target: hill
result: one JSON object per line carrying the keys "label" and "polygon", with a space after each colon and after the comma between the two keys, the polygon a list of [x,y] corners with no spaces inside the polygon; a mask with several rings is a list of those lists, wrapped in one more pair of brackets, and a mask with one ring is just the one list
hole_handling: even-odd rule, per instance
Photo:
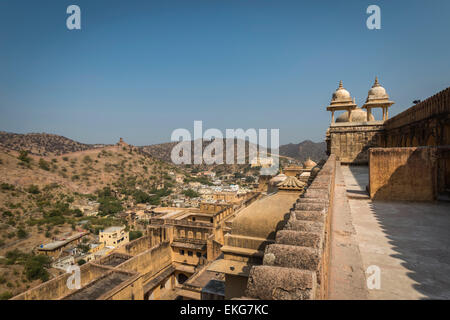
{"label": "hill", "polygon": [[326,143],[322,142],[316,143],[309,140],[305,140],[305,141],[295,144],[292,143],[280,146],[280,152],[279,150],[280,155],[296,159],[303,162],[303,161],[307,160],[308,157],[317,162],[321,160],[326,159]]}
{"label": "hill", "polygon": [[[326,143],[322,142],[316,143],[309,140],[306,140],[297,144],[292,144],[292,143],[280,146],[279,151],[280,156],[291,158],[302,161],[304,161],[310,158],[317,162],[326,158]],[[142,151],[157,159],[167,162],[171,162],[171,151],[174,146],[178,144],[178,142],[173,142],[169,143],[165,143],[140,147]],[[248,160],[248,149],[249,143],[246,141],[246,150],[245,159]],[[203,147],[203,151],[207,145],[208,146],[210,142],[204,140]],[[226,159],[226,151],[224,148],[223,153],[223,158]],[[193,147],[191,147],[192,155],[193,160]],[[254,148],[257,146],[253,145],[251,146]]]}
{"label": "hill", "polygon": [[0,131],[0,146],[4,147],[4,148],[17,151],[24,150],[28,151],[32,154],[37,155],[49,156],[54,155],[60,155],[73,152],[88,150],[105,146],[103,145],[94,145],[81,143],[59,135],[43,133],[39,133],[19,134]]}

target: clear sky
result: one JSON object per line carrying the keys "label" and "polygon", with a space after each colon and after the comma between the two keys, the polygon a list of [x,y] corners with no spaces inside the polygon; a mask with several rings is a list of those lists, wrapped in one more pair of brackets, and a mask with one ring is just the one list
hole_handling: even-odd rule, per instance
{"label": "clear sky", "polygon": [[[39,132],[55,133],[86,143],[115,143],[121,136],[129,143],[140,145],[167,142],[174,128],[188,128],[192,133],[194,120],[202,120],[205,128],[280,128],[280,143],[297,143],[306,139],[322,141],[331,118],[326,108],[340,79],[361,107],[376,75],[396,103],[389,113],[394,115],[410,107],[413,100],[427,98],[450,85],[450,0],[417,1],[409,0],[369,1],[197,0],[165,1],[109,0],[0,0],[0,130],[20,133]],[[72,4],[80,5],[82,30],[69,31],[66,26],[66,8]],[[381,30],[369,30],[366,26],[366,9],[372,3],[381,7]]]}

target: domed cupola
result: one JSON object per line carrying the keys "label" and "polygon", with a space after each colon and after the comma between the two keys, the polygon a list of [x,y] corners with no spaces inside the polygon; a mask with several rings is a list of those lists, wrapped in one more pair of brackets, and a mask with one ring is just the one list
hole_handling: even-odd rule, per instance
{"label": "domed cupola", "polygon": [[331,101],[330,106],[341,104],[353,103],[350,93],[343,86],[343,84],[342,79],[339,83],[339,86],[333,94],[332,97]]}
{"label": "domed cupola", "polygon": [[383,112],[383,121],[388,120],[388,108],[395,103],[389,100],[389,96],[387,93],[385,88],[381,86],[378,80],[377,76],[372,87],[368,92],[368,95],[365,103],[362,108],[367,109],[367,121],[374,121],[368,119],[373,118],[371,111],[372,108],[382,108]]}
{"label": "domed cupola", "polygon": [[350,92],[346,90],[343,86],[342,80],[341,80],[338,87],[333,94],[330,104],[327,108],[327,111],[332,111],[332,123],[334,123],[334,111],[347,111],[350,120],[352,116],[352,110],[354,110],[357,106],[351,97]]}

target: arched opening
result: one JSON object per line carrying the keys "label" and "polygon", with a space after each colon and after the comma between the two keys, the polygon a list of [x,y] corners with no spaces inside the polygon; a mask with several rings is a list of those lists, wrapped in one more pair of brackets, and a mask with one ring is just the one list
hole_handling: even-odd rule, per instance
{"label": "arched opening", "polygon": [[183,284],[188,278],[185,274],[180,273],[180,275],[179,273],[177,277],[177,281],[179,284]]}

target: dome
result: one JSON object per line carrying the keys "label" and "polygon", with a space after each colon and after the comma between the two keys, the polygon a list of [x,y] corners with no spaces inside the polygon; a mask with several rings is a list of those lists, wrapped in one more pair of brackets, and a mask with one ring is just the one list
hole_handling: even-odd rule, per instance
{"label": "dome", "polygon": [[376,77],[375,81],[372,87],[369,91],[368,94],[367,101],[389,99],[389,97],[387,93],[385,88],[380,85],[378,81],[378,78]]}
{"label": "dome", "polygon": [[381,86],[377,86],[379,87],[373,87],[369,90],[368,95],[370,97],[379,98],[383,98],[387,96],[386,89]]}
{"label": "dome", "polygon": [[271,179],[270,179],[269,183],[273,185],[276,185],[281,182],[285,180],[288,177],[285,174],[281,173],[279,174]]}
{"label": "dome", "polygon": [[345,89],[344,90],[342,81],[340,81],[338,89],[333,93],[331,102],[335,102],[350,101],[352,100],[351,97],[350,93]]}
{"label": "dome", "polygon": [[[360,108],[355,108],[352,112],[352,121],[350,122],[366,122],[367,120],[367,113],[363,110]],[[339,116],[336,120],[337,123],[348,122],[349,122],[348,117],[348,112],[345,112]],[[373,115],[371,113],[369,120],[370,121],[374,121],[375,119]]]}
{"label": "dome", "polygon": [[303,167],[306,169],[309,169],[315,167],[317,164],[309,158],[303,163]]}

